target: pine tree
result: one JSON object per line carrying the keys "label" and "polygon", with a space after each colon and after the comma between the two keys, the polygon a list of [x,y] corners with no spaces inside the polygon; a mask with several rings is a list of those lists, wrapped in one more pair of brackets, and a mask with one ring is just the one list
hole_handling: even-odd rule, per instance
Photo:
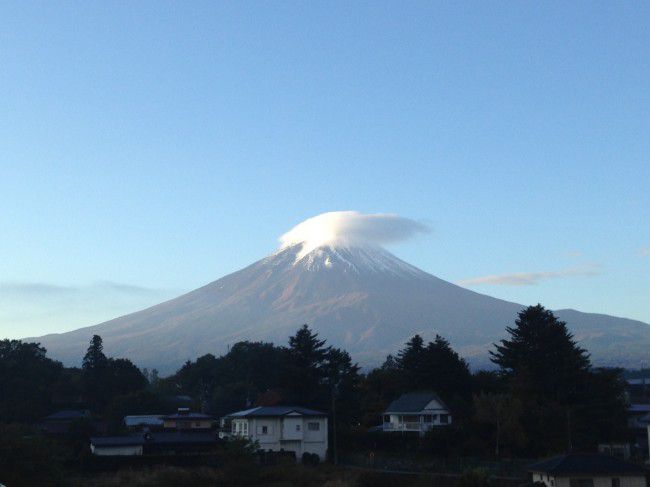
{"label": "pine tree", "polygon": [[589,389],[591,367],[588,353],[577,345],[565,323],[557,319],[551,311],[538,304],[520,311],[514,327],[505,328],[510,336],[494,346],[496,350],[491,352],[491,360],[500,367],[500,373],[506,379],[513,397],[520,401],[527,414],[523,425],[527,438],[532,439],[529,448],[531,454],[543,454],[572,448],[576,444],[576,416],[584,416],[584,411],[576,412],[590,402],[593,394]]}
{"label": "pine tree", "polygon": [[287,367],[283,378],[285,383],[284,388],[289,398],[300,403],[315,406],[321,406],[328,396],[323,394],[321,386],[326,375],[325,364],[330,348],[325,346],[326,340],[320,340],[317,333],[314,333],[305,323],[289,340],[289,346],[287,350]]}
{"label": "pine tree", "polygon": [[585,379],[585,375],[590,368],[589,356],[585,350],[579,347],[568,330],[565,322],[558,320],[551,311],[538,304],[527,308],[520,312],[514,326],[505,328],[511,338],[501,340],[500,344],[495,344],[496,351],[490,351],[492,362],[499,366],[502,374],[509,379],[519,376],[521,381],[526,381],[523,385],[531,394],[552,398],[561,403],[571,402],[577,388]]}
{"label": "pine tree", "polygon": [[82,364],[83,374],[83,385],[84,395],[86,400],[92,408],[97,409],[104,406],[110,398],[110,392],[107,387],[107,383],[109,380],[107,368],[108,360],[103,351],[103,343],[102,338],[98,335],[94,335],[91,340]]}
{"label": "pine tree", "polygon": [[84,370],[95,370],[106,366],[107,358],[103,352],[103,339],[98,335],[93,335],[86,353],[83,359],[82,366]]}

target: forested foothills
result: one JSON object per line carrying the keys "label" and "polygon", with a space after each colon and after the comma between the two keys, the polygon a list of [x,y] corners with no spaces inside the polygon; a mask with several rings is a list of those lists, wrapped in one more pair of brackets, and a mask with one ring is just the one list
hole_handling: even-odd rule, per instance
{"label": "forested foothills", "polygon": [[[626,406],[622,370],[592,367],[588,353],[577,345],[566,325],[539,304],[522,311],[492,352],[493,370],[471,372],[467,362],[458,355],[444,337],[437,336],[429,343],[416,334],[377,368],[362,371],[346,351],[330,345],[305,324],[285,344],[239,341],[222,356],[208,354],[185,363],[174,375],[160,378],[155,370],[140,370],[126,358],[110,358],[104,352],[101,336],[92,337],[80,368],[68,368],[48,358],[46,350],[37,344],[12,340],[0,340],[0,417],[3,423],[0,443],[21,445],[26,431],[32,431],[31,442],[38,442],[38,422],[42,417],[62,409],[90,409],[94,421],[102,421],[110,434],[123,429],[122,418],[128,414],[160,414],[174,411],[168,398],[183,395],[191,397],[193,409],[218,416],[257,405],[295,405],[326,411],[330,416],[330,428],[336,427],[336,445],[344,460],[346,452],[383,451],[409,455],[468,456],[491,458],[532,457],[572,450],[593,450],[598,442],[626,440]],[[377,426],[387,405],[402,394],[415,391],[435,391],[453,412],[453,424],[432,430],[423,438],[368,432],[373,426]],[[71,449],[64,455],[87,455],[84,439],[92,429],[92,424],[80,424],[75,438],[62,445]],[[0,462],[10,462],[10,452]]]}

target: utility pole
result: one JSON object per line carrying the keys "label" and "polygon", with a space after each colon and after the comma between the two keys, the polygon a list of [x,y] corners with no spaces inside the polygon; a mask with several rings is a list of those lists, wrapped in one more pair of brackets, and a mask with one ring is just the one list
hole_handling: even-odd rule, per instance
{"label": "utility pole", "polygon": [[571,427],[571,412],[570,407],[567,407],[567,435],[568,453],[571,453],[572,449]]}
{"label": "utility pole", "polygon": [[336,402],[336,385],[332,382],[331,393],[332,422],[332,441],[333,461],[334,465],[338,465],[338,458],[337,439]]}

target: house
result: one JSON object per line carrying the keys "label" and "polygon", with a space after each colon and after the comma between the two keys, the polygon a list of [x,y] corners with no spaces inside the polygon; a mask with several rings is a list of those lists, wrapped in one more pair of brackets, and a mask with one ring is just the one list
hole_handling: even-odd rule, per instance
{"label": "house", "polygon": [[600,454],[576,454],[572,453],[553,457],[528,466],[528,470],[532,475],[532,481],[544,483],[546,487],[646,487],[646,472],[642,467],[622,460],[613,456]]}
{"label": "house", "polygon": [[164,432],[158,432],[107,437],[91,437],[90,442],[90,449],[93,454],[99,456],[135,456],[155,454],[174,455],[185,455],[210,451],[216,448],[219,444],[219,440],[214,432],[197,432],[168,431]]}
{"label": "house", "polygon": [[163,415],[128,415],[124,417],[124,423],[127,428],[132,431],[141,431],[145,429],[161,429],[164,424]]}
{"label": "house", "polygon": [[246,438],[252,441],[257,441],[261,450],[270,451],[293,451],[299,461],[304,453],[317,454],[321,461],[325,460],[328,447],[328,419],[326,413],[305,408],[289,406],[263,406],[237,412],[227,415],[224,419],[224,424],[230,423],[230,437],[238,438]]}
{"label": "house", "polygon": [[384,432],[408,432],[417,433],[422,436],[434,427],[450,425],[452,421],[450,410],[435,392],[413,392],[404,394],[392,402],[383,413],[383,423],[380,429]]}
{"label": "house", "polygon": [[190,412],[189,408],[178,408],[178,412],[175,414],[162,416],[163,426],[166,429],[189,430],[210,430],[214,425],[214,419],[212,416],[200,413]]}

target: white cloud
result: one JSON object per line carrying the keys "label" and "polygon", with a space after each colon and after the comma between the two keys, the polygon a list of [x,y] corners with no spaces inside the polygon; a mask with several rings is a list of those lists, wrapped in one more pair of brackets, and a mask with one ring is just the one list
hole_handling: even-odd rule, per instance
{"label": "white cloud", "polygon": [[109,281],[100,281],[93,284],[80,286],[70,286],[57,284],[38,282],[0,282],[0,293],[5,296],[10,295],[19,297],[42,298],[53,297],[87,295],[91,293],[110,293],[134,295],[157,295],[161,293],[166,293],[169,291]]}
{"label": "white cloud", "polygon": [[323,245],[334,245],[358,244],[379,246],[408,239],[419,234],[427,233],[431,230],[426,224],[392,214],[364,214],[354,211],[338,211],[324,213],[308,219],[300,223],[280,237],[281,247],[285,247],[297,244],[304,244],[299,256],[300,257]]}
{"label": "white cloud", "polygon": [[521,286],[538,284],[542,280],[582,276],[594,276],[600,273],[599,268],[594,266],[589,267],[573,268],[556,271],[527,272],[485,276],[465,279],[456,283],[462,286],[491,285]]}
{"label": "white cloud", "polygon": [[650,246],[646,247],[643,247],[638,250],[637,255],[642,257],[649,256],[650,256]]}

